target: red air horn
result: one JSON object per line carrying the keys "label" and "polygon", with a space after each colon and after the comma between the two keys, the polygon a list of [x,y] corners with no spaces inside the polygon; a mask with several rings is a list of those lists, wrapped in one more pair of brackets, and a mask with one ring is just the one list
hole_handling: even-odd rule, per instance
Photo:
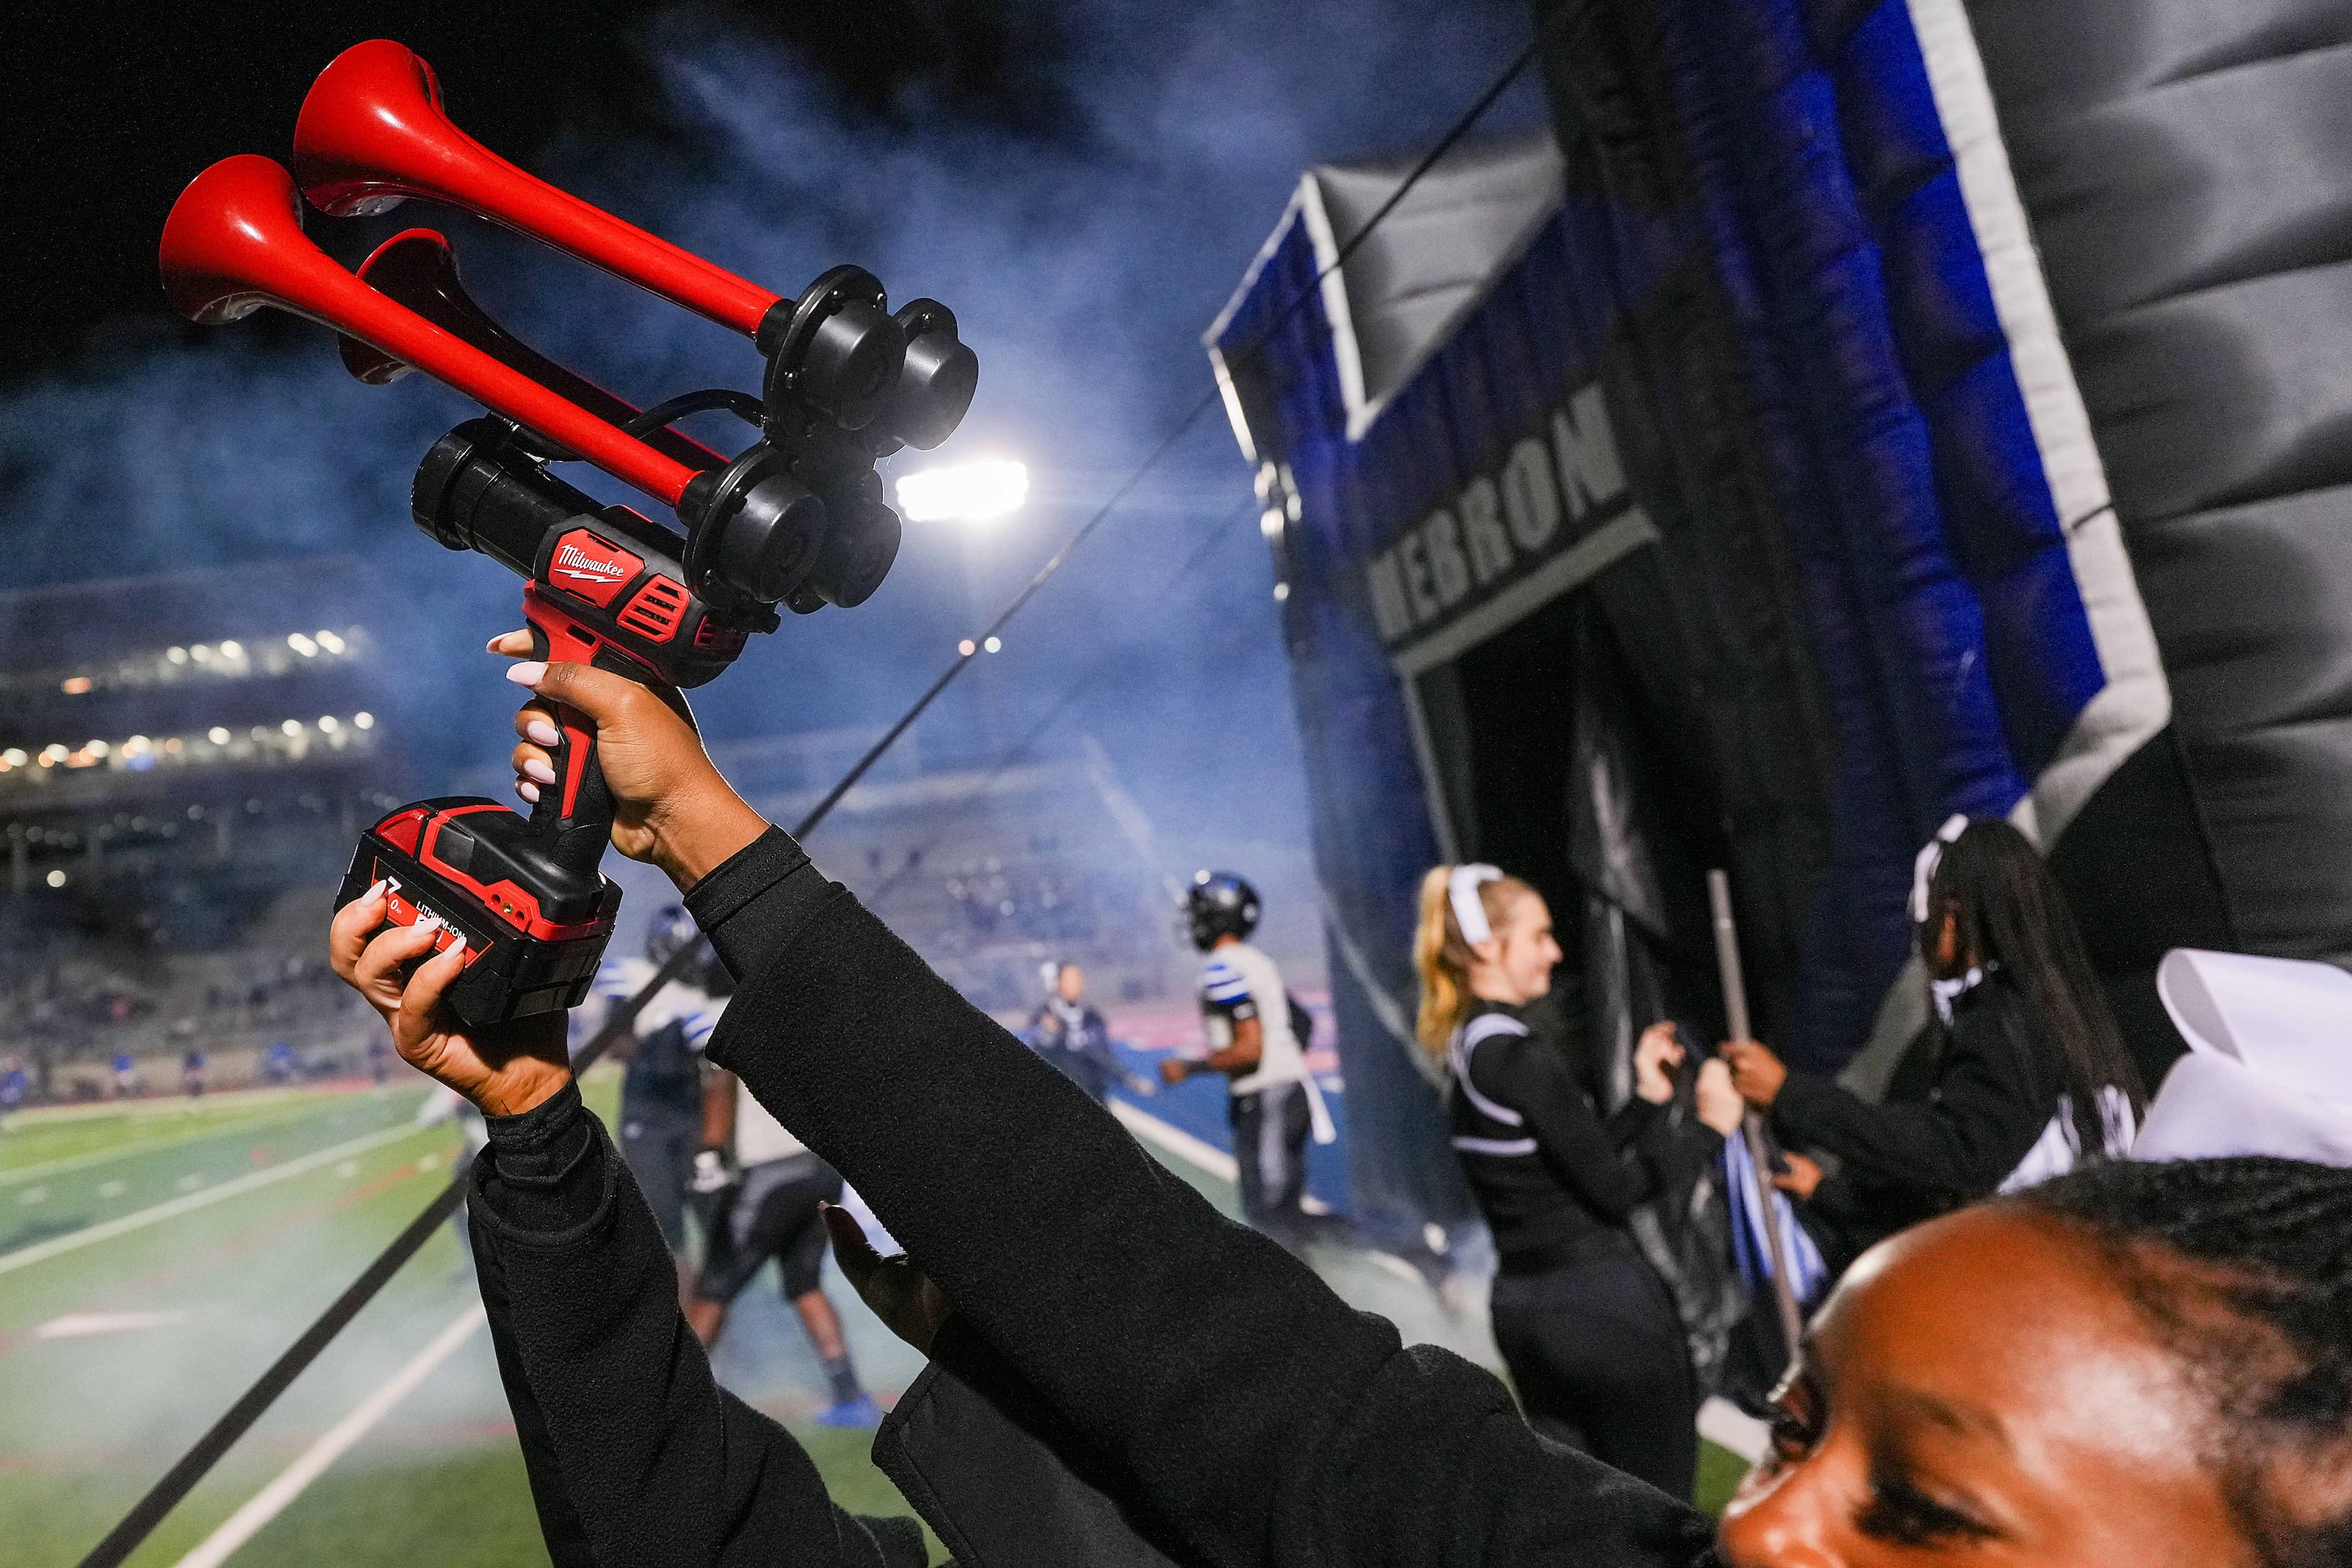
{"label": "red air horn", "polygon": [[[674,509],[688,531],[682,557],[693,588],[748,630],[766,629],[768,605],[807,611],[863,602],[894,563],[899,532],[872,465],[903,445],[934,447],[959,425],[976,388],[977,363],[945,306],[919,299],[890,314],[881,284],[859,268],[835,268],[788,300],[516,169],[449,122],[432,68],[399,43],[378,39],[346,49],[315,81],[298,119],[294,169],[312,202],[331,214],[378,213],[413,197],[441,201],[497,221],[751,337],[765,362],[760,395],[713,388],[669,400],[643,414],[516,341],[463,295],[445,240],[422,230],[392,241],[354,278],[300,236],[299,208],[283,173],[252,157],[225,160],[189,186],[166,224],[162,267],[174,305],[200,321],[226,321],[267,303],[320,320],[376,352],[348,358],[362,379],[382,382],[412,366],[460,389],[540,439],[514,442],[503,460],[581,457]],[[730,461],[667,428],[670,422],[706,408],[729,408],[758,425],[761,437]],[[419,516],[420,523],[446,540],[452,531]]]}
{"label": "red air horn", "polygon": [[[446,237],[432,229],[409,229],[381,245],[359,268],[358,276],[364,283],[509,367],[613,426],[630,426],[640,419],[641,410],[531,348],[488,315],[464,289],[454,251]],[[383,385],[409,373],[414,366],[347,335],[339,345],[346,370],[362,383]],[[723,468],[730,459],[667,426],[644,430],[643,440],[660,452],[693,470]]]}
{"label": "red air horn", "polygon": [[341,54],[316,79],[296,121],[292,166],[302,191],[322,211],[339,216],[379,215],[415,196],[442,202],[488,218],[590,263],[747,336],[755,336],[780,297],[539,180],[488,150],[447,120],[432,67],[398,42],[380,39],[357,44]]}
{"label": "red air horn", "polygon": [[977,361],[957,339],[952,315],[933,301],[917,301],[891,316],[880,285],[858,268],[836,268],[796,300],[784,299],[539,180],[488,151],[446,119],[431,67],[399,43],[375,39],[346,49],[316,80],[298,118],[292,166],[305,195],[321,210],[339,216],[381,214],[413,197],[440,201],[511,227],[753,339],[772,364],[767,399],[811,404],[845,430],[862,431],[878,419],[893,439],[927,449],[945,439],[968,408],[976,383]]}
{"label": "red air horn", "polygon": [[[448,432],[425,456],[411,492],[414,521],[444,546],[485,553],[525,577],[524,613],[540,658],[592,663],[674,695],[723,673],[754,633],[776,629],[778,604],[798,612],[862,603],[894,563],[900,533],[873,465],[902,446],[935,447],[961,421],[976,385],[977,363],[945,306],[919,299],[891,314],[880,282],[856,267],[833,268],[793,300],[770,292],[524,174],[449,123],[431,68],[399,44],[378,40],[346,50],[316,81],[298,121],[294,165],[311,201],[331,215],[375,214],[413,196],[438,200],[495,220],[751,337],[764,362],[761,395],[710,387],[640,410],[523,343],[466,294],[447,240],[417,228],[386,241],[354,275],[306,238],[295,178],[268,159],[246,154],[215,163],[184,191],[165,224],[159,259],[171,303],[199,322],[230,321],[265,304],[319,321],[341,334],[345,367],[373,384],[421,370],[493,410]],[[338,905],[385,885],[391,922],[438,922],[442,947],[463,938],[468,958],[448,997],[461,1018],[477,1026],[576,1004],[610,935],[620,892],[599,869],[614,812],[585,716],[562,709],[554,773],[528,820],[491,801],[455,797],[404,806],[363,836]],[[684,536],[625,508],[602,505],[547,470],[551,462],[583,458],[676,510]],[[732,412],[759,434],[731,459],[669,426],[706,409]]]}
{"label": "red air horn", "polygon": [[302,231],[299,196],[288,172],[268,158],[244,153],[222,160],[200,174],[173,205],[163,230],[160,255],[165,292],[175,310],[200,323],[226,323],[267,304],[311,318],[420,370],[579,454],[624,481],[675,507],[695,472],[380,293],[313,245]]}

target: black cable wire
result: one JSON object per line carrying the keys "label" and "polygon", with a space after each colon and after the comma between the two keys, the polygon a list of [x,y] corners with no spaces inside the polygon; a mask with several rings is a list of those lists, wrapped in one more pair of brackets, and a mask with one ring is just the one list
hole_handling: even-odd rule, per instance
{"label": "black cable wire", "polygon": [[[332,1304],[194,1444],[81,1562],[79,1568],[117,1568],[312,1362],[463,1201],[466,1177],[454,1179]],[[990,638],[1003,630],[1222,397],[1213,386],[1180,420],[1004,607],[896,721],[791,831],[795,840],[805,838],[965,668]],[[1352,255],[1422,178],[1467,134],[1522,72],[1573,7],[1562,6],[1539,26],[1524,49],[1413,167],[1387,199],[1242,353],[1263,347]],[[699,938],[669,955],[642,988],[614,1008],[589,1044],[572,1058],[575,1075],[583,1073],[627,1031],[654,996],[682,973],[699,950]],[[1057,712],[1087,682],[1081,681],[1052,710]],[[1031,744],[1042,727],[1020,744]]]}
{"label": "black cable wire", "polygon": [[424,1244],[464,1199],[466,1177],[454,1178],[310,1326],[137,1503],[82,1561],[82,1568],[113,1568],[129,1555]]}
{"label": "black cable wire", "polygon": [[[1023,759],[1079,697],[1111,668],[1108,658],[1098,658],[1041,715],[1029,731],[982,770],[974,790],[974,799],[983,798],[990,785]],[[1208,534],[1164,584],[1171,587],[1204,563],[1239,524],[1257,517],[1259,509],[1253,504]],[[862,900],[875,910],[943,837],[941,833],[916,847],[897,869]]]}
{"label": "black cable wire", "polygon": [[623,434],[640,438],[692,414],[723,408],[756,428],[761,427],[764,413],[762,404],[749,395],[733,389],[714,387],[684,394],[662,402],[634,416],[618,426]]}

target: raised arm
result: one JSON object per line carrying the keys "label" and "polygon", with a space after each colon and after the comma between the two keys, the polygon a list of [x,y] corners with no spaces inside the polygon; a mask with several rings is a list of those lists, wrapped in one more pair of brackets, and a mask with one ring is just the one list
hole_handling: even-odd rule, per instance
{"label": "raised arm", "polygon": [[1775,1127],[1790,1143],[1816,1145],[1879,1177],[1914,1186],[1978,1196],[1990,1194],[2033,1146],[2054,1112],[2058,1084],[2009,1020],[1990,1002],[1956,1031],[1930,1100],[1899,1104],[1872,1104],[1823,1078],[1791,1070],[1770,1104]]}
{"label": "raised arm", "polygon": [[782,1427],[719,1389],[677,1306],[674,1264],[647,1208],[601,1126],[583,1110],[565,1063],[561,1016],[528,1020],[478,1037],[445,1025],[438,998],[461,966],[463,950],[419,963],[435,933],[402,927],[369,940],[383,912],[380,892],[356,901],[337,916],[330,939],[336,969],[384,1014],[402,1056],[474,1101],[488,1118],[490,1142],[473,1166],[470,1224],[492,1334],[551,1559],[562,1568],[622,1563],[667,1565],[839,1564],[843,1568],[913,1568],[926,1560],[919,1529],[909,1521],[862,1521],[834,1508],[810,1459]]}
{"label": "raised arm", "polygon": [[[1196,1192],[1156,1165],[1107,1112],[949,987],[781,833],[772,829],[691,880],[688,905],[742,984],[709,1052],[854,1184],[953,1303],[957,1318],[1051,1405],[1088,1453],[1129,1483],[1139,1510],[1205,1563],[1537,1563],[1572,1551],[1610,1565],[1687,1564],[1704,1551],[1709,1525],[1686,1507],[1532,1436],[1496,1378],[1441,1351],[1404,1349],[1386,1321],[1352,1312],[1309,1270],[1269,1241],[1221,1217]],[[632,703],[633,688],[580,666],[540,673],[541,692],[592,713],[606,739],[606,773],[617,793],[642,787],[610,743],[621,725],[643,754],[684,759],[692,737],[656,702]],[[673,868],[712,858],[682,840],[648,847],[647,857]],[[670,832],[695,835],[692,813],[677,812]]]}

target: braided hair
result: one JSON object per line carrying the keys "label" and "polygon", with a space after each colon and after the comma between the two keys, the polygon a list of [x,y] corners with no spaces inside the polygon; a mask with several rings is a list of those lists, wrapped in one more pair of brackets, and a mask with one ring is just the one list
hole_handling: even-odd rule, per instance
{"label": "braided hair", "polygon": [[[2105,1248],[2135,1300],[2189,1367],[2193,1384],[2213,1402],[2217,1461],[2229,1501],[2259,1550],[2263,1568],[2342,1568],[2352,1562],[2352,1170],[2275,1158],[2242,1158],[2094,1164],[2020,1193],[2004,1202],[2088,1229]],[[2303,1482],[2316,1499],[2294,1501],[2281,1496],[2281,1480]]]}

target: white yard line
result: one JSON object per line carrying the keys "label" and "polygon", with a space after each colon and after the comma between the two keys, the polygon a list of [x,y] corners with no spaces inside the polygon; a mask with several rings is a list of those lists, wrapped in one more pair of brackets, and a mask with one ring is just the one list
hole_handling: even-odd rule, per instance
{"label": "white yard line", "polygon": [[160,1093],[128,1099],[40,1106],[13,1113],[11,1121],[21,1126],[118,1118],[131,1121],[242,1112],[255,1106],[303,1095],[331,1094],[336,1091],[292,1085],[238,1090],[215,1090],[199,1099],[175,1093]]}
{"label": "white yard line", "polygon": [[69,1313],[39,1325],[33,1332],[33,1338],[43,1341],[103,1335],[175,1326],[185,1319],[185,1312],[175,1310],[152,1311],[92,1312]]}
{"label": "white yard line", "polygon": [[394,1126],[143,1209],[0,1255],[0,1276],[68,1252],[150,1226],[425,1131],[407,1122]]}
{"label": "white yard line", "polygon": [[1238,1167],[1233,1155],[1114,1096],[1107,1101],[1109,1110],[1134,1136],[1191,1163],[1227,1183],[1238,1183]]}
{"label": "white yard line", "polygon": [[1759,1462],[1771,1447],[1768,1423],[1749,1415],[1721,1395],[1710,1395],[1698,1411],[1696,1425],[1699,1435],[1751,1464]]}
{"label": "white yard line", "polygon": [[176,1149],[205,1139],[225,1136],[234,1131],[259,1131],[296,1118],[296,1114],[265,1117],[247,1126],[233,1124],[194,1131],[178,1136],[127,1144],[120,1147],[92,1151],[0,1173],[0,1188],[130,1157]]}
{"label": "white yard line", "polygon": [[[90,1152],[0,1172],[0,1188],[56,1173],[127,1158],[166,1151],[207,1139],[258,1131],[313,1115],[321,1108],[319,1100],[240,1121],[231,1115],[221,1116],[218,1125],[197,1128],[175,1136]],[[280,1098],[300,1091],[284,1090],[268,1092]],[[249,1109],[236,1114],[250,1114]]]}
{"label": "white yard line", "polygon": [[470,1338],[487,1319],[478,1300],[469,1305],[430,1343],[396,1372],[175,1564],[175,1568],[217,1568],[293,1501]]}

